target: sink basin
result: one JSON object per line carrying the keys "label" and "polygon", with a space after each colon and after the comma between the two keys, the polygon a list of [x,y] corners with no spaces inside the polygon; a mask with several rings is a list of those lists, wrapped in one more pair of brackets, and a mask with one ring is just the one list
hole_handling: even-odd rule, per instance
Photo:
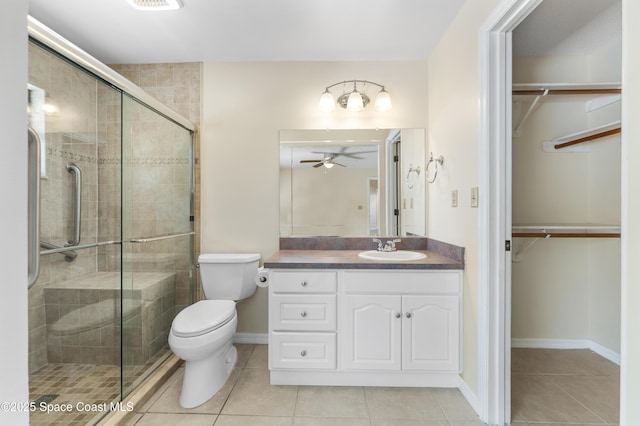
{"label": "sink basin", "polygon": [[425,254],[411,251],[400,250],[388,252],[380,252],[376,250],[367,251],[361,252],[357,255],[361,258],[369,260],[382,261],[405,261],[418,260],[423,259],[427,257]]}

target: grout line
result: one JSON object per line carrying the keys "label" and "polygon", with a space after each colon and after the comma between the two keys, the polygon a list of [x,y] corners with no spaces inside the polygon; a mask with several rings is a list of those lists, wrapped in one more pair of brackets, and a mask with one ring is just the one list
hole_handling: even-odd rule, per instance
{"label": "grout line", "polygon": [[593,411],[587,406],[580,401],[569,392],[561,387],[559,387],[561,386],[554,381],[556,380],[552,380],[553,385],[555,386],[561,391],[567,395],[581,406],[590,413],[594,415],[595,417],[601,421],[601,424],[605,425],[608,423],[602,419],[598,414]]}

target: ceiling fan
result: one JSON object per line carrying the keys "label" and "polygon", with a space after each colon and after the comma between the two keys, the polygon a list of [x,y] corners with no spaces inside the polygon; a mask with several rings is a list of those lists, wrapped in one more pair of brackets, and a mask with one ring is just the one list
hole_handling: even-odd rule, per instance
{"label": "ceiling fan", "polygon": [[359,159],[363,159],[363,157],[357,155],[370,153],[377,152],[376,150],[365,151],[351,152],[345,152],[349,147],[342,147],[339,152],[322,152],[312,151],[313,154],[322,154],[324,159],[318,160],[301,160],[300,163],[319,163],[313,166],[315,168],[321,167],[323,165],[327,168],[332,168],[334,164],[342,167],[346,167],[345,165],[337,163],[333,160],[340,156],[358,160]]}
{"label": "ceiling fan", "polygon": [[320,160],[301,160],[300,163],[318,163],[313,166],[315,169],[324,165],[327,168],[331,168],[335,165],[341,166],[342,167],[346,167],[345,165],[338,163],[334,162],[334,157],[328,156],[327,156]]}

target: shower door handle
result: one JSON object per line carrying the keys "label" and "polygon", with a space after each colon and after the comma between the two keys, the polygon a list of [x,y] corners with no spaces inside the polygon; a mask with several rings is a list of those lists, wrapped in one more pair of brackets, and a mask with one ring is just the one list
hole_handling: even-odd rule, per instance
{"label": "shower door handle", "polygon": [[82,192],[82,173],[79,167],[74,163],[69,163],[65,166],[68,172],[74,175],[73,197],[74,203],[74,233],[73,238],[66,243],[64,247],[71,247],[76,246],[80,243],[81,235],[81,214]]}
{"label": "shower door handle", "polygon": [[30,127],[28,129],[28,288],[31,288],[38,278],[39,272],[40,252],[39,254],[40,242],[40,140],[35,130]]}

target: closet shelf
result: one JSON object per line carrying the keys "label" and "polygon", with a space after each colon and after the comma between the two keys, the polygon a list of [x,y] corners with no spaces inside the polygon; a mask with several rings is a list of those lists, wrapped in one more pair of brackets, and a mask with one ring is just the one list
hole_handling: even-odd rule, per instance
{"label": "closet shelf", "polygon": [[527,96],[566,95],[578,95],[582,94],[589,95],[602,95],[621,94],[621,82],[606,82],[604,83],[532,83],[514,84],[512,87],[512,92],[514,96],[522,95]]}
{"label": "closet shelf", "polygon": [[514,136],[518,136],[520,129],[541,100],[550,95],[590,95],[593,100],[594,96],[601,98],[599,102],[594,102],[589,106],[589,110],[601,108],[621,99],[621,83],[617,82],[608,82],[604,83],[532,83],[514,84],[512,87],[512,94],[514,97],[528,97],[535,96],[528,109],[514,128],[513,131]]}
{"label": "closet shelf", "polygon": [[532,225],[513,225],[512,230],[512,237],[515,238],[612,238],[620,238],[620,225],[598,224],[534,224]]}
{"label": "closet shelf", "polygon": [[549,152],[554,152],[561,149],[587,142],[601,138],[621,133],[621,121],[616,121],[604,125],[582,131],[544,142],[543,147],[544,151]]}

